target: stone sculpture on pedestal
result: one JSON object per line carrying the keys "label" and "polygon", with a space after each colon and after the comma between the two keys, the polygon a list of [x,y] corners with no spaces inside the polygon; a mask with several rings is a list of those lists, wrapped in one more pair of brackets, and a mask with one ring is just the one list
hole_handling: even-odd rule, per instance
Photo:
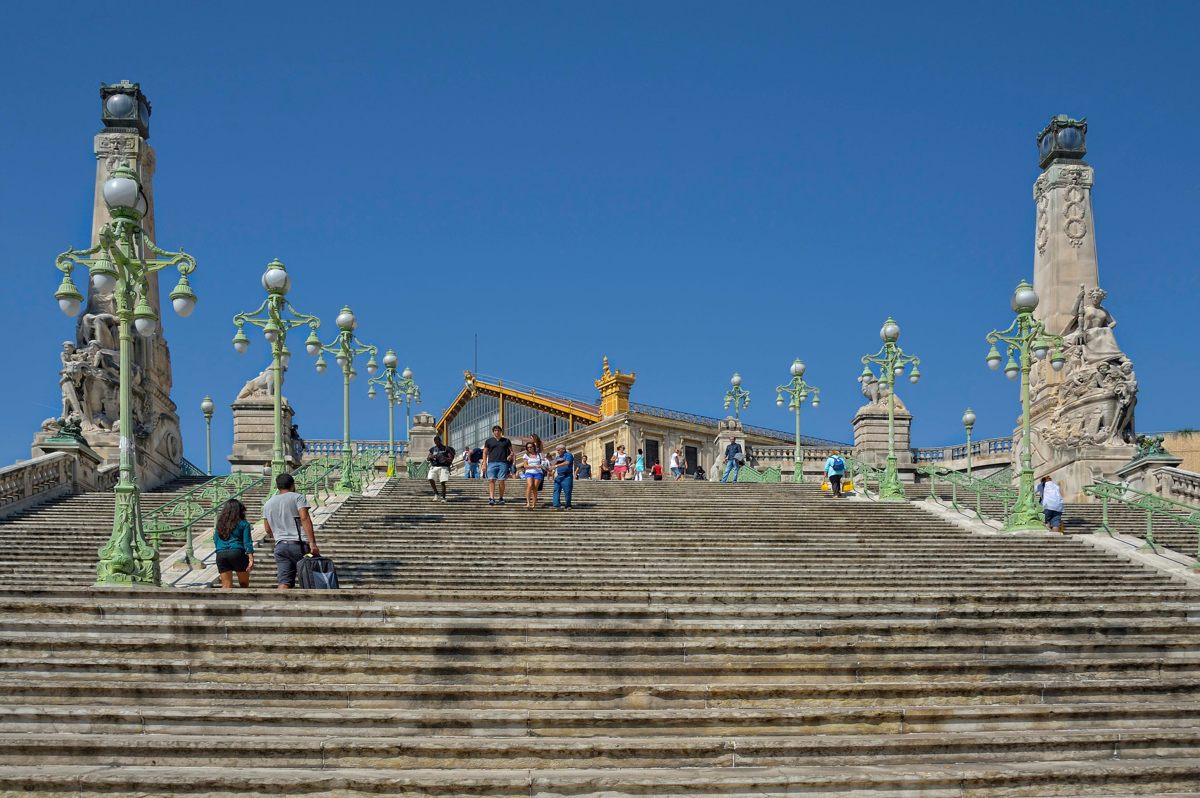
{"label": "stone sculpture on pedestal", "polygon": [[1094,182],[1093,169],[1081,160],[1086,151],[1087,122],[1057,115],[1038,136],[1041,172],[1034,185],[1035,220],[1034,286],[1042,300],[1034,314],[1050,331],[1063,335],[1066,361],[1062,372],[1054,372],[1045,360],[1038,363],[1032,373],[1033,462],[1036,476],[1048,475],[1063,484],[1067,499],[1082,499],[1082,488],[1100,479],[1112,479],[1134,454],[1136,437],[1134,421],[1138,384],[1132,363],[1119,347],[1114,332],[1116,321],[1104,305],[1108,294],[1100,287],[1090,192]]}

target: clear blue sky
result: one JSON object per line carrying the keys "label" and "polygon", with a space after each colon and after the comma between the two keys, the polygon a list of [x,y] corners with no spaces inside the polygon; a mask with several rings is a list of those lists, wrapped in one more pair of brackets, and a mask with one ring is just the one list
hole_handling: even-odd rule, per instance
{"label": "clear blue sky", "polygon": [[[397,350],[423,387],[427,409],[437,415],[458,388],[478,331],[480,371],[589,396],[603,356],[638,375],[635,400],[716,415],[734,369],[755,396],[747,420],[787,429],[792,421],[772,401],[793,357],[802,356],[825,401],[804,419],[809,434],[849,440],[862,353],[876,350],[880,323],[890,313],[903,325],[902,345],[923,358],[923,382],[902,394],[915,414],[914,442],[926,446],[960,441],[963,406],[977,409],[979,437],[1010,434],[1018,410],[1016,387],[984,366],[985,332],[1010,321],[1009,293],[1032,270],[1034,137],[1053,113],[1088,117],[1102,283],[1140,380],[1139,428],[1159,430],[1200,425],[1191,397],[1200,392],[1200,374],[1173,335],[1186,330],[1196,304],[1200,171],[1195,144],[1200,112],[1193,101],[1200,6],[1193,3],[342,3],[160,3],[131,8],[69,2],[17,5],[6,11],[1,52],[8,94],[0,140],[8,172],[0,185],[4,285],[0,308],[9,326],[0,461],[26,456],[33,431],[57,409],[57,350],[74,325],[55,308],[53,255],[88,240],[99,82],[135,79],[152,99],[159,241],[196,254],[199,306],[191,319],[166,318],[188,457],[203,460],[202,395],[216,397],[215,449],[223,458],[232,438],[228,402],[267,359],[260,338],[246,357],[230,348],[231,316],[260,302],[262,265],[279,256],[292,270],[294,303],[329,320],[350,302],[365,339]],[[296,355],[288,389],[306,437],[340,434],[340,381]],[[362,378],[354,391],[354,436],[385,436],[385,407],[368,403]],[[497,334],[497,319],[525,315],[525,332]]]}

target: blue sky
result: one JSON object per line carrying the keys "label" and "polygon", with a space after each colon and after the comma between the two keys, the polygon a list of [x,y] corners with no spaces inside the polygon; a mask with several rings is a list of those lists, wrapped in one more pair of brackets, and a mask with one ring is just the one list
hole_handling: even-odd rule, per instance
{"label": "blue sky", "polygon": [[[188,457],[203,461],[202,395],[218,400],[213,447],[222,459],[232,439],[228,403],[267,359],[259,338],[246,357],[232,351],[230,316],[260,303],[262,266],[278,256],[292,271],[294,304],[331,322],[342,303],[353,305],[365,340],[398,350],[435,414],[454,396],[478,332],[480,372],[588,396],[602,356],[638,376],[634,400],[719,416],[730,373],[738,369],[755,398],[747,420],[788,430],[791,417],[772,401],[793,357],[804,357],[824,404],[804,417],[806,433],[849,440],[861,355],[877,349],[879,324],[891,313],[903,325],[902,345],[922,358],[923,382],[902,394],[915,415],[914,443],[932,446],[961,440],[960,414],[968,403],[978,412],[977,437],[1010,434],[1018,409],[1016,387],[984,366],[985,332],[1008,324],[1010,289],[1032,273],[1034,137],[1053,113],[1088,117],[1101,281],[1140,380],[1139,428],[1160,430],[1200,425],[1191,398],[1200,390],[1200,377],[1177,341],[1196,304],[1200,170],[1194,145],[1200,113],[1192,98],[1200,6],[1189,3],[379,3],[146,3],[133,25],[106,5],[22,4],[7,11],[0,57],[9,88],[0,146],[8,156],[0,193],[5,277],[0,309],[10,326],[0,462],[23,457],[39,421],[57,412],[57,349],[74,325],[55,308],[53,255],[87,241],[101,81],[139,80],[152,101],[159,243],[195,254],[198,307],[191,319],[165,318]],[[340,434],[341,384],[297,354],[287,388],[306,437]],[[385,406],[369,403],[360,378],[352,409],[355,437],[385,436]]]}

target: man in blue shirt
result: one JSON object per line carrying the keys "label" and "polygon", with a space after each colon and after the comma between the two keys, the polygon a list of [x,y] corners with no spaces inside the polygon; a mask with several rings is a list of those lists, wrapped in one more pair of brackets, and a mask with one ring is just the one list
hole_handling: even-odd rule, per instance
{"label": "man in blue shirt", "polygon": [[[560,444],[556,448],[556,455],[552,465],[555,471],[552,499],[554,509],[571,509],[571,499],[574,479],[573,474],[574,460],[573,455],[566,450],[565,446]],[[564,499],[564,504],[560,507],[560,494]]]}
{"label": "man in blue shirt", "polygon": [[732,472],[732,481],[736,483],[744,457],[741,445],[737,443],[736,438],[730,438],[729,443],[725,449],[724,453],[726,464],[724,472],[720,480],[721,483],[726,483]]}

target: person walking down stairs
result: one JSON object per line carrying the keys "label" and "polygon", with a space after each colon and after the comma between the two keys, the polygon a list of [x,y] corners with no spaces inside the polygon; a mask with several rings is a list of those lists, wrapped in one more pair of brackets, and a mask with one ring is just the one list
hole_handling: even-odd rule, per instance
{"label": "person walking down stairs", "polygon": [[841,483],[845,473],[846,466],[845,461],[838,451],[834,451],[826,461],[824,471],[829,484],[832,498],[841,498]]}
{"label": "person walking down stairs", "polygon": [[[428,480],[433,491],[433,501],[447,502],[447,485],[450,475],[450,470],[456,451],[451,447],[445,446],[440,435],[435,435],[433,441],[434,445],[430,449],[427,459],[430,463],[428,474]],[[439,483],[441,488],[440,496],[438,489]]]}
{"label": "person walking down stairs", "polygon": [[523,456],[523,463],[522,478],[525,482],[526,508],[531,510],[536,509],[538,497],[538,491],[545,474],[546,464],[546,458],[538,452],[536,444],[532,441],[525,443],[525,452]]}

